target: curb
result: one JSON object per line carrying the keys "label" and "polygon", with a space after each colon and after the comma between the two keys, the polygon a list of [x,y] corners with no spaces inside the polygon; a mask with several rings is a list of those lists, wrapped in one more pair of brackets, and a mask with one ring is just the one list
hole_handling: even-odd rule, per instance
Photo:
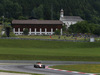
{"label": "curb", "polygon": [[97,75],[95,74],[89,73],[79,72],[75,71],[63,70],[59,69],[49,68],[49,66],[46,66],[46,70],[47,69],[58,71],[67,72],[80,74],[84,74],[93,75]]}

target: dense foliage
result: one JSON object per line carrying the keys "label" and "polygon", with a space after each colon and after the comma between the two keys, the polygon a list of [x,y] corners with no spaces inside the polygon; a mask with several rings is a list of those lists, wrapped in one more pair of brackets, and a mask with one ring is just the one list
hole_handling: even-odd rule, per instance
{"label": "dense foliage", "polygon": [[56,35],[60,35],[60,30],[56,30],[54,34]]}
{"label": "dense foliage", "polygon": [[20,18],[25,19],[32,18],[32,19],[34,18],[37,19],[35,18],[40,19],[59,19],[59,16],[61,8],[63,8],[65,13],[65,15],[71,16],[69,15],[77,16],[81,16],[82,18],[91,22],[98,23],[100,22],[100,0],[0,0],[0,17],[4,15],[7,19],[8,18],[12,19],[10,20],[5,19],[8,21],[11,21],[13,18],[16,19],[22,19]]}
{"label": "dense foliage", "polygon": [[74,33],[90,33],[98,35],[100,35],[100,26],[96,24],[90,23],[89,23],[86,21],[81,21],[83,22],[79,22],[75,24],[70,26],[68,30],[69,32]]}

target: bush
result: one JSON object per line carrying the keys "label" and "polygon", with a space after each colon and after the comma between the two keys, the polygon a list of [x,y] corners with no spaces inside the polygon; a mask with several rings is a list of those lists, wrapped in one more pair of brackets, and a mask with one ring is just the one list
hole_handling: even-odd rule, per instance
{"label": "bush", "polygon": [[5,33],[0,37],[7,37],[6,33]]}
{"label": "bush", "polygon": [[10,37],[16,37],[16,35],[12,32],[10,32]]}
{"label": "bush", "polygon": [[[10,36],[8,37],[16,37],[16,35],[12,32],[10,32]],[[5,33],[0,37],[7,37],[6,33]]]}
{"label": "bush", "polygon": [[26,27],[23,32],[24,35],[28,35],[29,33],[29,31]]}
{"label": "bush", "polygon": [[56,35],[60,35],[60,30],[56,30],[54,34]]}

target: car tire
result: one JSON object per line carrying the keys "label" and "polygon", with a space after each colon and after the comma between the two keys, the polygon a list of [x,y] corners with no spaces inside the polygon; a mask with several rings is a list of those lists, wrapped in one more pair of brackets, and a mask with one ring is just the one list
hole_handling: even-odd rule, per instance
{"label": "car tire", "polygon": [[43,68],[45,68],[45,65],[43,65]]}
{"label": "car tire", "polygon": [[37,65],[34,65],[34,68],[38,68]]}

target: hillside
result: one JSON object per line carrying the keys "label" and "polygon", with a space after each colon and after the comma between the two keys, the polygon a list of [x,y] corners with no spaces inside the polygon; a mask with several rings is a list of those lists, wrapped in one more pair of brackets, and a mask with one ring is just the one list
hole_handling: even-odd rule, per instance
{"label": "hillside", "polygon": [[65,12],[65,15],[72,16],[81,16],[82,18],[91,22],[98,23],[100,22],[100,0],[0,0],[0,18],[3,14],[6,18],[24,19],[27,19],[31,17],[33,18],[42,19],[59,19],[59,16],[61,8],[63,8]]}

